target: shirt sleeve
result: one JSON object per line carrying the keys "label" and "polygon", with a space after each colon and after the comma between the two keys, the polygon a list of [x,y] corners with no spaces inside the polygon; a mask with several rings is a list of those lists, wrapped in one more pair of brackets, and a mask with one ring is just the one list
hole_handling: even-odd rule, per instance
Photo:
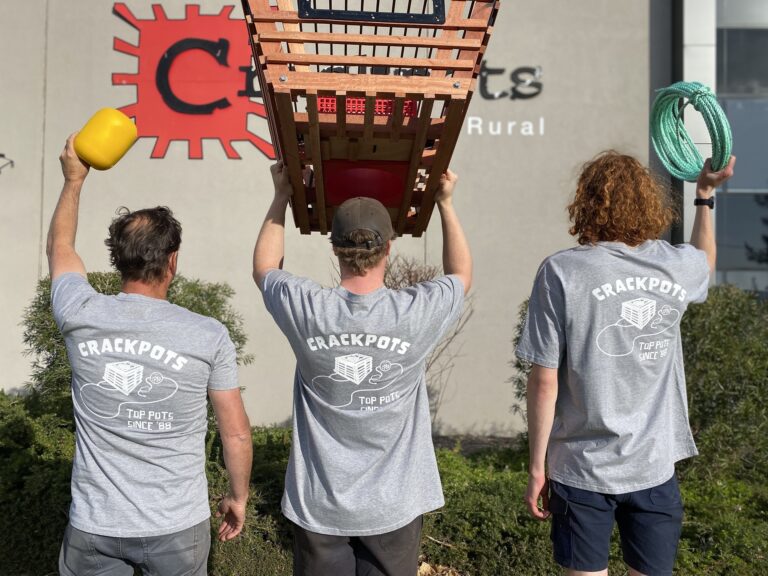
{"label": "shirt sleeve", "polygon": [[432,302],[431,308],[433,314],[440,318],[437,329],[438,342],[459,318],[463,310],[464,298],[464,285],[457,275],[448,275],[421,283],[418,288],[425,291],[428,299]]}
{"label": "shirt sleeve", "polygon": [[300,288],[301,284],[307,282],[305,278],[298,277],[279,269],[272,269],[265,275],[262,285],[263,298],[267,310],[284,333],[292,326],[295,306],[301,307]]}
{"label": "shirt sleeve", "polygon": [[288,285],[293,275],[285,271],[278,269],[272,269],[267,272],[262,281],[262,292],[265,305],[268,311],[274,316],[276,307],[283,301],[284,301],[289,290]]}
{"label": "shirt sleeve", "polygon": [[707,300],[710,277],[710,271],[706,253],[690,244],[683,244],[682,249],[686,251],[686,256],[692,263],[691,268],[690,291],[688,294],[688,301],[694,303],[701,303]]}
{"label": "shirt sleeve", "polygon": [[554,273],[545,261],[540,268],[536,278],[528,304],[528,309],[521,335],[516,351],[517,358],[549,368],[558,368],[564,356],[566,346],[563,315],[564,311],[564,300],[561,287],[558,282],[552,282]]}
{"label": "shirt sleeve", "polygon": [[214,390],[226,390],[236,388],[239,386],[238,380],[236,350],[227,330],[222,326],[223,332],[220,343],[214,356],[212,367],[208,382],[208,388]]}
{"label": "shirt sleeve", "polygon": [[64,330],[67,322],[79,312],[89,300],[98,294],[89,283],[86,277],[78,273],[66,273],[53,280],[51,288],[51,302],[54,319],[60,330]]}

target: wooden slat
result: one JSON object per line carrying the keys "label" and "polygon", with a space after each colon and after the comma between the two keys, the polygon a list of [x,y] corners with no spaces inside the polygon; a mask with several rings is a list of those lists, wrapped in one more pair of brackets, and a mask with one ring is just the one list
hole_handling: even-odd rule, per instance
{"label": "wooden slat", "polygon": [[[465,2],[457,2],[453,1],[450,5],[446,19],[455,19],[460,18],[464,10]],[[452,50],[448,49],[438,49],[436,56],[439,59],[452,58]],[[458,34],[457,30],[444,30],[443,36],[447,38],[458,38]],[[433,76],[440,77],[445,77],[447,73],[443,70],[436,70]]]}
{"label": "wooden slat", "polygon": [[[304,53],[304,44],[300,42],[299,43],[287,41],[289,42],[287,43],[289,52],[297,54]],[[277,5],[279,10],[284,10],[289,11],[293,9],[293,0],[277,0]],[[300,32],[300,26],[297,24],[288,23],[284,25],[285,31],[296,33]],[[310,68],[306,67],[301,67],[296,70],[308,72]]]}
{"label": "wooden slat", "polygon": [[338,136],[343,137],[346,132],[346,94],[344,93],[337,92],[336,97],[336,105],[337,107],[336,112],[337,134]]}
{"label": "wooden slat", "polygon": [[375,93],[367,93],[365,99],[364,129],[363,136],[364,140],[371,140],[373,136],[374,118],[376,95]]}
{"label": "wooden slat", "polygon": [[[434,94],[436,99],[447,99],[451,97],[464,97],[471,86],[471,79],[456,80],[449,78],[404,77],[398,76],[383,76],[367,74],[319,73],[285,72],[277,73],[270,68],[264,71],[267,80],[273,83],[276,92],[292,92],[300,95],[311,89],[318,92],[335,92],[337,88],[343,87],[347,95],[363,95],[367,92],[374,92],[380,97],[393,97],[397,93],[404,93],[407,98],[421,98],[425,93]],[[287,79],[283,82],[278,79],[282,74]]]}
{"label": "wooden slat", "polygon": [[373,66],[409,68],[427,68],[433,70],[458,70],[471,72],[475,66],[475,60],[455,60],[448,58],[431,59],[419,58],[382,57],[347,55],[287,54],[283,52],[266,55],[266,65],[279,64],[311,65],[322,66]]}
{"label": "wooden slat", "polygon": [[288,165],[289,175],[294,192],[292,207],[297,219],[301,234],[310,234],[309,216],[307,206],[306,193],[304,184],[296,134],[293,105],[290,94],[284,93],[275,94],[278,116],[280,121],[283,161]]}
{"label": "wooden slat", "polygon": [[405,96],[401,94],[396,94],[394,100],[394,107],[392,116],[391,133],[391,138],[395,141],[399,140],[403,124],[403,111],[405,99]]}
{"label": "wooden slat", "polygon": [[[489,22],[478,19],[464,19],[446,20],[444,24],[422,23],[413,22],[392,24],[383,22],[377,22],[369,20],[348,20],[342,21],[326,18],[313,18],[310,22],[321,24],[345,24],[351,26],[362,26],[366,27],[375,26],[387,29],[391,27],[402,28],[457,30],[476,30],[485,31]],[[275,23],[297,23],[306,22],[306,19],[302,19],[297,13],[277,10],[277,11],[253,11],[253,22],[258,23],[264,22]]]}
{"label": "wooden slat", "polygon": [[307,110],[309,118],[309,126],[310,142],[312,153],[312,163],[314,171],[314,179],[319,231],[324,235],[328,233],[324,183],[322,153],[318,113],[318,102],[316,93],[307,93]]}
{"label": "wooden slat", "polygon": [[408,173],[405,181],[403,196],[398,217],[396,224],[396,230],[398,234],[403,234],[405,223],[414,189],[414,184],[417,172],[419,167],[427,136],[427,132],[431,121],[431,116],[434,100],[434,95],[426,95],[421,104],[418,129],[414,140]]}
{"label": "wooden slat", "polygon": [[445,127],[442,134],[429,172],[417,221],[413,232],[413,236],[420,236],[428,225],[434,206],[434,196],[442,174],[447,169],[462,127],[467,105],[467,100],[453,99],[448,105]]}
{"label": "wooden slat", "polygon": [[[361,144],[355,145],[357,158],[361,161],[393,161],[408,162],[411,156],[412,148],[412,141],[407,139],[401,139],[397,143],[388,138],[374,137],[374,138]],[[348,159],[350,155],[350,141],[348,137],[341,138],[334,136],[324,138],[321,131],[322,157],[324,161],[342,159]]]}
{"label": "wooden slat", "polygon": [[[458,55],[458,59],[468,59],[475,58],[475,67],[472,73],[473,78],[479,74],[482,59],[484,55],[492,30],[490,27],[485,31],[467,31],[465,38],[482,41],[483,46],[479,53],[473,52],[469,53],[461,50]],[[491,3],[474,3],[471,15],[472,18],[477,17],[489,22],[493,14],[498,11],[499,6],[498,1]],[[458,78],[468,76],[466,72],[458,72],[453,75]]]}
{"label": "wooden slat", "polygon": [[431,37],[354,34],[323,33],[311,32],[281,32],[267,32],[257,35],[256,41],[301,42],[331,44],[364,45],[393,46],[404,46],[424,48],[438,48],[468,50],[480,49],[482,45],[481,41],[474,39]]}
{"label": "wooden slat", "polygon": [[[265,76],[265,71],[259,63],[260,57],[273,52],[280,51],[280,42],[257,43],[253,41],[251,36],[251,44],[258,81],[263,95],[263,100],[266,111],[271,140],[278,158],[282,158],[280,130],[276,113],[276,107],[273,87]],[[269,0],[243,0],[243,7],[249,27],[257,28],[252,19],[252,11],[269,9]],[[276,24],[272,23],[260,23],[261,29],[276,31]],[[279,65],[272,71],[278,74],[287,70],[287,66]],[[248,1],[248,10],[245,6]]]}

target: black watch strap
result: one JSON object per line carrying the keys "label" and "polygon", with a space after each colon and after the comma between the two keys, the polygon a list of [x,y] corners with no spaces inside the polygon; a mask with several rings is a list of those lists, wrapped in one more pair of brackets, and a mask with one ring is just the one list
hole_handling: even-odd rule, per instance
{"label": "black watch strap", "polygon": [[714,209],[715,203],[714,196],[707,198],[694,198],[694,206],[707,206],[711,209]]}

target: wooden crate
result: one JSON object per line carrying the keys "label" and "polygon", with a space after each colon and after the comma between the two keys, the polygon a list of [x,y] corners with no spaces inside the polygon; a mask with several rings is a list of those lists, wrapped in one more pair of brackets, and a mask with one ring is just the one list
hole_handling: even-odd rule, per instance
{"label": "wooden crate", "polygon": [[[438,0],[334,0],[308,0],[314,9],[329,11],[302,18],[296,0],[242,0],[258,78],[262,89],[272,139],[279,157],[287,164],[294,193],[291,205],[295,222],[303,234],[329,232],[334,210],[346,197],[370,196],[381,200],[390,211],[396,233],[420,236],[429,223],[441,174],[448,168],[464,119],[499,6],[499,0],[445,0],[443,23],[434,9]],[[336,19],[342,10],[344,20]]]}

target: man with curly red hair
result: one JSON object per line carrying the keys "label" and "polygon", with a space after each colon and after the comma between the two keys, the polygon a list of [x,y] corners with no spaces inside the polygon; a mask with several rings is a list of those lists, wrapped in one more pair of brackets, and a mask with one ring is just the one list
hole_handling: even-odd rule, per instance
{"label": "man with curly red hair", "polygon": [[732,175],[735,158],[721,171],[713,171],[708,159],[697,180],[697,206],[690,244],[674,246],[658,238],[677,216],[668,190],[636,158],[609,151],[583,165],[574,199],[568,210],[579,245],[546,258],[537,272],[517,356],[532,364],[527,391],[530,456],[529,482],[525,498],[530,513],[538,519],[552,518],[552,537],[555,559],[571,576],[607,574],[610,537],[615,522],[619,528],[624,558],[631,576],[672,574],[682,522],[682,508],[674,462],[698,454],[689,427],[679,322],[689,303],[705,301],[716,250],[711,213],[714,190]]}

